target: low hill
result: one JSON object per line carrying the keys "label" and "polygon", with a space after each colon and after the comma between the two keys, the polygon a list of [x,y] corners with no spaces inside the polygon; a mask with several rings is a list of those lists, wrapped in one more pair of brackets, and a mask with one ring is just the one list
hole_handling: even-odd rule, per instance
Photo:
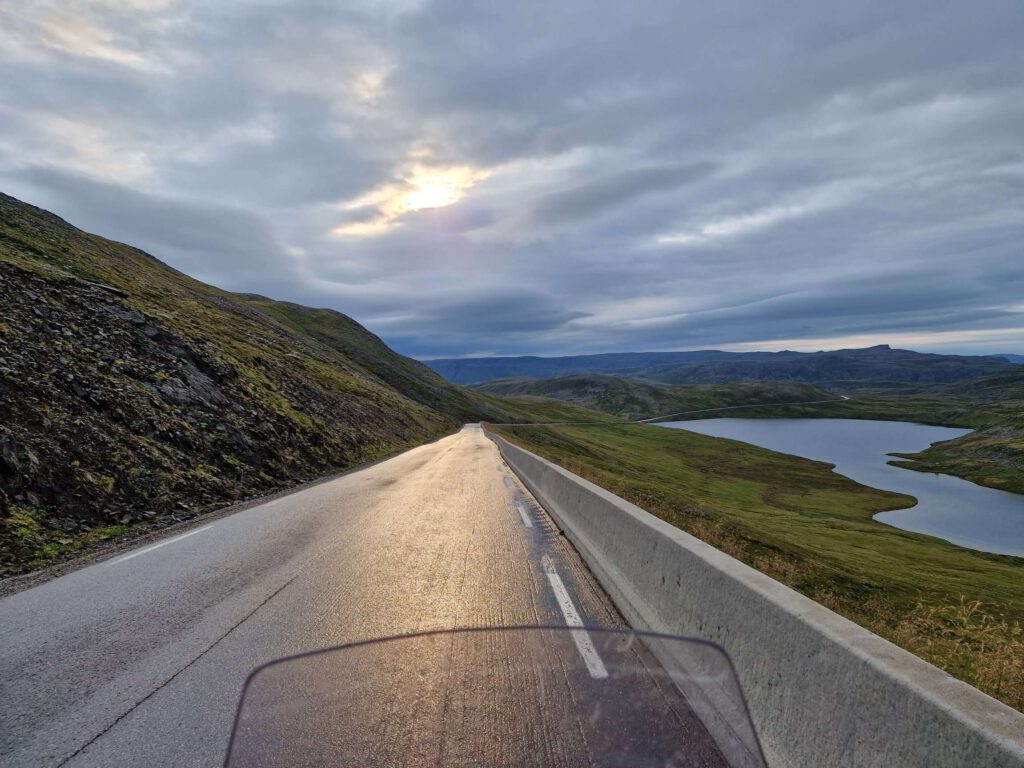
{"label": "low hill", "polygon": [[1008,371],[971,381],[945,387],[938,391],[953,395],[967,397],[977,401],[987,402],[995,406],[1010,407],[1017,418],[1024,420],[1024,367],[1018,366]]}
{"label": "low hill", "polygon": [[466,420],[519,421],[592,417],[565,403],[543,406],[516,399],[501,400],[454,386],[421,363],[399,355],[356,322],[341,313],[232,293],[198,282],[137,249],[80,231],[55,215],[0,194],[0,573],[23,570],[138,526],[164,525],[246,497],[265,493],[388,454],[454,431]]}
{"label": "low hill", "polygon": [[426,363],[450,381],[463,385],[513,377],[547,378],[585,373],[601,373],[659,384],[717,384],[741,381],[790,381],[816,384],[832,389],[855,389],[867,386],[900,386],[955,383],[1011,369],[1015,365],[1002,357],[928,354],[881,345],[876,347],[808,353],[792,352],[735,352],[713,351],[582,356],[555,358],[488,358],[431,360]]}
{"label": "low hill", "polygon": [[832,394],[809,384],[785,382],[742,382],[724,385],[658,386],[607,375],[582,374],[548,379],[506,379],[471,385],[474,390],[495,395],[522,395],[548,397],[633,420],[681,413],[731,407],[801,402],[836,399]]}
{"label": "low hill", "polygon": [[604,373],[640,370],[647,367],[686,362],[700,362],[727,357],[732,353],[711,350],[698,352],[633,353],[616,353],[559,357],[521,356],[517,357],[462,358],[428,360],[424,362],[449,381],[460,384],[469,384],[508,378],[548,378],[585,373]]}
{"label": "low hill", "polygon": [[960,384],[936,388],[930,392],[905,398],[881,396],[877,401],[869,400],[857,407],[865,413],[886,409],[903,414],[900,418],[926,420],[941,423],[972,427],[975,431],[954,440],[938,443],[916,454],[903,455],[905,461],[898,464],[917,470],[955,474],[984,485],[1018,493],[1024,493],[1024,368],[1017,366],[1015,370]]}
{"label": "low hill", "polygon": [[1024,355],[1012,354],[1003,354],[998,356],[1010,362],[1017,364],[1024,364]]}

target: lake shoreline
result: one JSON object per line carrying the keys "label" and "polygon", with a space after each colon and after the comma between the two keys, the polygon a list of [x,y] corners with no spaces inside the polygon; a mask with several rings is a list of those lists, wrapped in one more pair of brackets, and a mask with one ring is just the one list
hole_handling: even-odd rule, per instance
{"label": "lake shoreline", "polygon": [[904,467],[925,472],[937,472],[963,478],[978,485],[1024,495],[1024,398],[1024,381],[1019,385],[1012,382],[1005,386],[982,390],[976,393],[938,391],[899,393],[889,390],[859,391],[846,401],[819,404],[764,407],[742,415],[752,418],[828,418],[895,421],[930,426],[965,428],[972,431],[959,438],[931,446],[903,457],[917,465]]}
{"label": "lake shoreline", "polygon": [[914,497],[919,502],[911,507],[884,511],[873,516],[877,522],[904,530],[936,536],[959,546],[1000,555],[1024,556],[1024,496],[979,485],[966,479],[932,470],[927,466],[906,466],[908,457],[971,434],[970,429],[942,427],[900,421],[826,418],[816,419],[717,418],[662,423],[658,426],[740,441],[778,452],[833,464],[835,472],[867,486]]}

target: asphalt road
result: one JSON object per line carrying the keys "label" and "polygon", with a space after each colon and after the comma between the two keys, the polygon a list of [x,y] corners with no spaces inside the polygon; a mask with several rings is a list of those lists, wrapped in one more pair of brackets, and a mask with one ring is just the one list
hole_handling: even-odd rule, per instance
{"label": "asphalt road", "polygon": [[[272,659],[328,646],[400,634],[465,627],[580,623],[621,628],[622,620],[571,547],[516,480],[478,427],[468,425],[462,432],[365,469],[246,510],[178,536],[147,545],[0,600],[0,766],[215,766],[222,765],[240,692],[249,671]],[[459,721],[482,743],[517,749],[545,764],[588,764],[588,738],[580,723],[595,712],[585,704],[587,685],[595,685],[610,649],[595,646],[596,663],[580,638],[543,641],[534,636],[529,642],[505,639],[451,646],[432,663],[430,653],[379,654],[365,664],[329,665],[311,680],[383,680],[387,706],[378,708],[369,689],[343,697],[357,717],[385,710],[386,743],[428,750],[409,764],[443,764],[422,733],[424,702],[432,699],[422,670],[446,670],[446,691],[459,690]],[[663,686],[651,685],[647,694],[609,698],[622,732],[669,743],[683,733],[695,766],[721,764],[697,722]],[[522,678],[516,685],[498,686],[493,669],[539,643],[527,656],[536,661],[530,696],[543,689],[548,704],[526,707],[502,700],[498,691],[525,691]],[[508,719],[527,711],[545,754],[509,735]],[[492,670],[479,680],[453,686],[452,660],[475,658],[474,670]],[[416,660],[420,681],[414,686],[401,658]],[[549,758],[568,732],[580,743]],[[558,717],[551,717],[555,700],[562,702]],[[450,732],[436,742],[454,744]],[[308,679],[308,665],[294,679]],[[442,696],[446,713],[453,698]]]}

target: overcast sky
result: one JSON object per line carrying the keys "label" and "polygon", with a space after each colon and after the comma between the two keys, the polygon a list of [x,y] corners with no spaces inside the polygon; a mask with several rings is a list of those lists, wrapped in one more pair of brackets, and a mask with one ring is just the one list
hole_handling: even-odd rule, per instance
{"label": "overcast sky", "polygon": [[141,247],[174,266],[220,287],[338,309],[358,319],[401,351],[418,357],[704,348],[820,349],[885,343],[925,350],[1024,353],[1024,2],[883,0],[840,2],[517,0],[316,2],[132,0],[0,2],[0,190],[59,213],[80,227]]}

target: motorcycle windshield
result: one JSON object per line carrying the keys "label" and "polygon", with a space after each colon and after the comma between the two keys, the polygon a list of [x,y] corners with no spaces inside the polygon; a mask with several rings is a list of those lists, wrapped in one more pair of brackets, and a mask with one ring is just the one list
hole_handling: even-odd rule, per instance
{"label": "motorcycle windshield", "polygon": [[229,768],[449,766],[680,766],[765,768],[766,764],[732,665],[721,647],[703,641],[627,631],[538,627],[530,628],[476,629],[420,634],[354,644],[282,659],[258,668],[247,681],[236,719],[226,764]]}

